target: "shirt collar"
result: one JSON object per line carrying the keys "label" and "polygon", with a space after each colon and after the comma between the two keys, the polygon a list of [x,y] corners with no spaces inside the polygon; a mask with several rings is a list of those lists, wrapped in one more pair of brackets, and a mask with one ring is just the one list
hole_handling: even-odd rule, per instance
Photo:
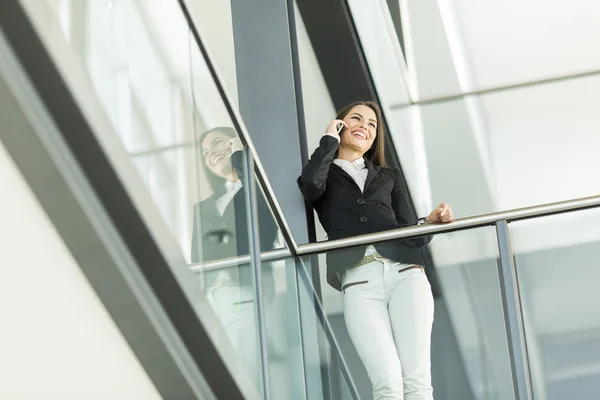
{"label": "shirt collar", "polygon": [[356,160],[352,163],[358,170],[364,169],[366,167],[364,158],[362,157]]}
{"label": "shirt collar", "polygon": [[356,160],[352,162],[346,161],[348,160],[336,159],[334,161],[335,163],[340,166],[344,165],[349,164],[353,166],[358,170],[360,170],[366,168],[366,166],[365,161],[363,157],[361,157]]}
{"label": "shirt collar", "polygon": [[238,180],[234,182],[230,181],[227,180],[225,183],[225,187],[227,192],[230,192],[237,188],[239,186],[241,186],[241,180]]}

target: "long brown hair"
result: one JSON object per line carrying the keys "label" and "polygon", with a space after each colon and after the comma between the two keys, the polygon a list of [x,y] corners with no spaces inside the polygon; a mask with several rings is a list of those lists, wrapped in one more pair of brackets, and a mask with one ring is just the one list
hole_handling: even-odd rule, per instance
{"label": "long brown hair", "polygon": [[375,139],[370,149],[365,153],[364,157],[376,165],[382,167],[386,167],[385,154],[385,148],[384,127],[382,113],[380,107],[376,102],[368,101],[356,101],[342,108],[338,113],[336,119],[342,119],[346,117],[354,107],[361,105],[371,108],[375,113],[377,120],[377,130]]}

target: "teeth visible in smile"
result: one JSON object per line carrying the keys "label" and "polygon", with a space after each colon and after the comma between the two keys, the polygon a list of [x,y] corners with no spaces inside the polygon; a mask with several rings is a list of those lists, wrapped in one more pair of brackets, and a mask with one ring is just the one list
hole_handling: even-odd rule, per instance
{"label": "teeth visible in smile", "polygon": [[224,157],[222,156],[217,156],[213,158],[212,164],[214,165],[220,160]]}
{"label": "teeth visible in smile", "polygon": [[366,134],[363,133],[359,131],[355,131],[351,133],[353,133],[353,135],[358,136],[362,139],[366,140],[367,139]]}

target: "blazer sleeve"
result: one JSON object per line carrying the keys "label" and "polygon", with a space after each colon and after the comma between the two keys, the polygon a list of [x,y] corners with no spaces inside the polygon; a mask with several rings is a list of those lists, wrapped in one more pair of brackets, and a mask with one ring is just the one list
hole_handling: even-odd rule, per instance
{"label": "blazer sleeve", "polygon": [[[392,192],[392,207],[395,213],[397,222],[401,227],[406,227],[415,225],[418,223],[418,219],[414,210],[408,191],[406,183],[399,169],[394,169],[395,175],[394,186]],[[413,243],[420,248],[425,246],[432,240],[432,236],[427,236],[418,238],[412,239]]]}
{"label": "blazer sleeve", "polygon": [[313,203],[319,199],[326,189],[326,182],[330,166],[334,159],[339,143],[337,139],[329,135],[324,135],[320,141],[319,147],[315,150],[306,166],[303,168],[301,176],[297,180],[298,185],[305,199],[309,203]]}
{"label": "blazer sleeve", "polygon": [[[263,251],[272,250],[278,235],[279,230],[271,211],[271,209],[262,191],[257,189],[258,218],[260,235],[260,246]],[[245,156],[244,151],[239,150],[233,152],[230,157],[233,167],[241,181],[245,182],[246,175]],[[238,210],[236,207],[236,213],[244,213],[239,215],[245,215],[247,206],[245,198],[244,196],[242,202],[244,210]],[[237,195],[245,196],[241,190]]]}
{"label": "blazer sleeve", "polygon": [[243,182],[245,182],[246,174],[246,167],[245,162],[244,151],[238,150],[233,152],[230,156],[231,163],[233,168],[237,174],[239,179]]}

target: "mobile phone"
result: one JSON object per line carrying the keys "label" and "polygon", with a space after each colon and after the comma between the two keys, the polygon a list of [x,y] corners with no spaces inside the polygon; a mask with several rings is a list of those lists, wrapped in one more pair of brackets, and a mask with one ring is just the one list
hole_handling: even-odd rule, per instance
{"label": "mobile phone", "polygon": [[343,124],[339,123],[339,125],[338,123],[336,127],[337,129],[337,133],[339,134],[342,130],[344,126]]}

